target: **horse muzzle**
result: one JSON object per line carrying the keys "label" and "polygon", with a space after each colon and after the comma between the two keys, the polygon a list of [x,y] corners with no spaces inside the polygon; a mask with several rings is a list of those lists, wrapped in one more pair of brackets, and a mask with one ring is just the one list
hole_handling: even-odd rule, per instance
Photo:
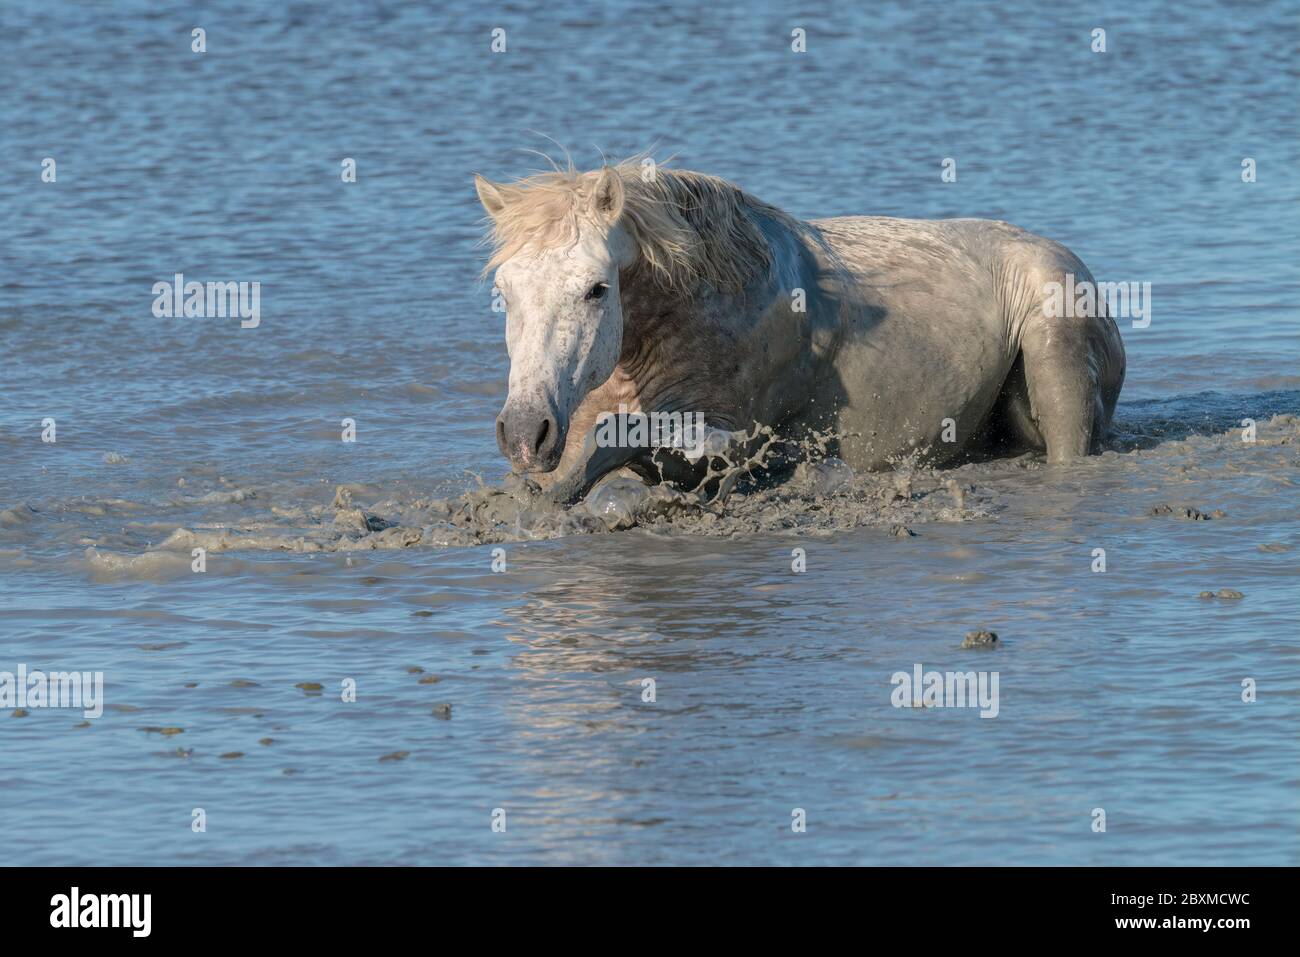
{"label": "horse muzzle", "polygon": [[549,473],[557,467],[564,449],[566,424],[561,424],[559,417],[552,408],[527,405],[513,405],[508,401],[496,421],[497,445],[518,472]]}

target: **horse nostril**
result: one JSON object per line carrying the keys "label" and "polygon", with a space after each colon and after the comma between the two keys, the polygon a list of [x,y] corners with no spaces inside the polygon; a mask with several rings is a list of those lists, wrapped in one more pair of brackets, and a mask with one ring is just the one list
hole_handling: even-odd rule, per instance
{"label": "horse nostril", "polygon": [[550,412],[542,413],[528,408],[503,410],[496,420],[496,435],[498,445],[504,455],[519,468],[529,471],[539,466],[543,469],[553,466],[558,444],[562,442],[563,436],[556,416]]}

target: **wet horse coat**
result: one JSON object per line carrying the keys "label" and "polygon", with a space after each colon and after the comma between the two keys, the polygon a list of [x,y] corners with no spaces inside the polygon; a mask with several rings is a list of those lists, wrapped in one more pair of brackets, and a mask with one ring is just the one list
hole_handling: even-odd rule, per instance
{"label": "wet horse coat", "polygon": [[618,410],[701,412],[711,427],[730,432],[768,425],[781,435],[833,433],[838,454],[856,469],[884,469],[905,458],[941,465],[977,448],[1037,449],[1054,463],[1093,452],[1108,426],[1124,377],[1125,359],[1118,329],[1100,301],[1068,317],[1049,314],[1050,284],[1094,282],[1085,265],[1064,246],[1002,222],[969,219],[929,221],[860,216],[800,221],[717,177],[628,163],[591,172],[555,171],[503,186],[477,179],[479,197],[492,218],[496,282],[507,302],[507,342],[511,357],[510,392],[497,424],[498,442],[513,464],[564,500],[576,500],[602,475],[638,458],[638,449],[597,448],[590,438],[600,413]]}

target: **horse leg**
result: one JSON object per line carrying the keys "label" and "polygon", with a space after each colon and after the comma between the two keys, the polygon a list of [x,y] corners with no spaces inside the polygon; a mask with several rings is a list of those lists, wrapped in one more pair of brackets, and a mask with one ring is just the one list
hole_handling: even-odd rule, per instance
{"label": "horse leg", "polygon": [[598,425],[582,436],[581,453],[569,468],[560,470],[548,479],[543,487],[546,498],[558,505],[571,505],[581,500],[601,478],[625,466],[634,465],[638,459],[646,457],[649,450],[624,446],[601,446],[596,439]]}
{"label": "horse leg", "polygon": [[1048,462],[1061,462],[1095,452],[1108,422],[1123,375],[1122,347],[1114,321],[1106,315],[1105,303],[1094,296],[1092,306],[1067,303],[1066,315],[1055,315],[1056,308],[1050,308],[1046,283],[1057,282],[1070,289],[1084,282],[1093,284],[1093,277],[1078,260],[1070,255],[1073,279],[1067,286],[1065,271],[1053,271],[1039,287],[1037,301],[1043,303],[1025,319],[1020,338],[1026,407],[1023,401],[1009,403],[1013,423],[1017,421],[1023,438],[1038,439],[1032,446],[1046,449]]}
{"label": "horse leg", "polygon": [[1073,336],[1036,330],[1028,336],[1022,346],[1030,416],[1041,438],[1040,448],[1045,446],[1049,462],[1059,462],[1087,455],[1093,449],[1096,424],[1101,417],[1098,384],[1090,370],[1084,345]]}

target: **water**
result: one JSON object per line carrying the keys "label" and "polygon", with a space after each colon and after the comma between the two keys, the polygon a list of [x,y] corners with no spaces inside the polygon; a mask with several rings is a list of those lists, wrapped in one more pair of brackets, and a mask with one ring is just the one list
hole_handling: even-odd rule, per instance
{"label": "water", "polygon": [[[104,671],[108,708],[86,728],[70,709],[0,714],[0,837],[15,863],[1258,863],[1299,864],[1297,777],[1300,394],[1297,17],[1289,5],[1104,7],[816,6],[793,20],[778,4],[642,4],[623,1],[582,7],[233,4],[182,19],[134,2],[2,12],[6,225],[0,291],[0,666]],[[1151,327],[1123,329],[1130,363],[1112,452],[1060,471],[1023,459],[942,473],[858,478],[847,490],[734,503],[720,520],[671,519],[616,533],[540,537],[436,523],[437,503],[504,475],[491,424],[506,391],[503,322],[489,309],[471,172],[509,179],[541,164],[518,148],[555,148],[528,130],[554,135],[585,165],[647,147],[733,181],[802,217],[854,213],[1002,218],[1067,243],[1101,279],[1153,282]],[[179,272],[200,280],[260,281],[262,323],[153,318],[151,285]],[[925,669],[998,671],[1000,713],[891,707],[891,674]],[[399,529],[382,540],[334,519],[336,488]],[[191,573],[188,548],[157,548],[180,528],[212,546],[205,574]],[[961,650],[962,634],[982,625],[1002,636],[999,650]],[[1164,504],[1224,513],[1206,522],[1148,513]],[[808,30],[808,54],[789,52],[792,27]],[[1088,50],[1095,26],[1108,29],[1108,53]],[[190,52],[192,27],[207,29],[208,53]],[[940,182],[942,158],[958,160],[958,182]],[[338,441],[343,417],[356,419],[358,442]],[[358,182],[340,182],[342,158],[357,159]],[[1258,161],[1258,182],[1240,181],[1242,157]],[[507,53],[488,52],[496,26],[507,29]],[[40,182],[43,157],[57,160],[57,183]],[[791,833],[792,809],[806,809],[808,833]],[[1258,422],[1258,442],[1241,442],[1241,419]],[[57,443],[39,439],[45,417],[57,421]],[[792,548],[807,552],[807,572],[791,572]],[[1198,598],[1224,587],[1242,599]],[[909,496],[883,505],[896,481]]]}

